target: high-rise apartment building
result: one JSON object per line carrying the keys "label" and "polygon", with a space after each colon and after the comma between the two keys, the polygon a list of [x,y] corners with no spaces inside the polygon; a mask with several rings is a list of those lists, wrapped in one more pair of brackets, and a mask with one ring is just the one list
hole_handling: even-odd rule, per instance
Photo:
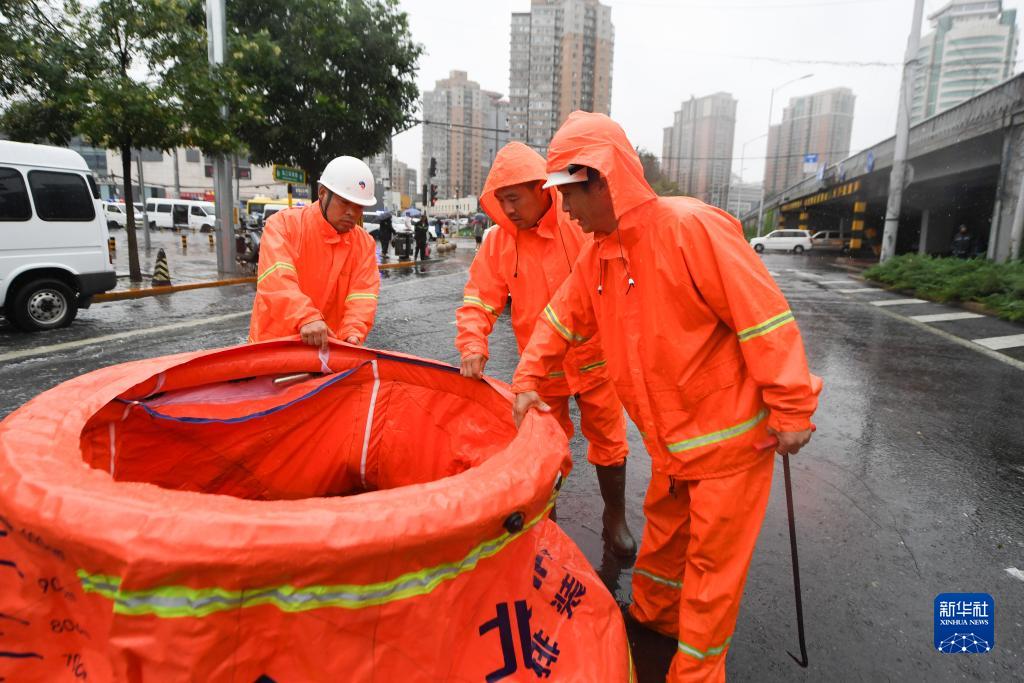
{"label": "high-rise apartment building", "polygon": [[511,31],[509,125],[512,139],[522,141],[544,153],[553,134],[573,110],[580,110],[610,114],[614,29],[611,20],[611,8],[595,0],[531,0],[531,11],[512,14]]}
{"label": "high-rise apartment building", "polygon": [[662,154],[662,173],[669,180],[674,181],[683,193],[724,209],[728,204],[737,101],[728,93],[721,92],[699,98],[693,97],[682,103],[681,109],[674,114],[673,125],[664,129]]}
{"label": "high-rise apartment building", "polygon": [[732,180],[726,210],[735,217],[742,218],[756,210],[759,204],[761,193],[761,183],[753,182],[745,183],[740,176],[735,173],[731,175]]}
{"label": "high-rise apartment building", "polygon": [[911,122],[915,123],[953,107],[1012,76],[1019,38],[1016,26],[1016,10],[1003,10],[1001,0],[969,1],[955,0],[929,16],[933,30],[921,38],[913,89]]}
{"label": "high-rise apartment building", "polygon": [[[420,169],[423,174],[423,182],[437,185],[439,198],[452,198],[473,195],[479,195],[496,153],[508,140],[507,124],[509,102],[499,93],[484,90],[463,71],[451,71],[449,78],[436,81],[435,90],[423,92],[423,151]],[[431,158],[436,160],[436,176],[429,180],[427,176]]]}
{"label": "high-rise apartment building", "polygon": [[769,128],[765,177],[766,192],[770,195],[778,192],[810,175],[814,175],[820,167],[840,161],[849,155],[855,99],[851,89],[841,87],[791,99],[783,112],[783,121]]}

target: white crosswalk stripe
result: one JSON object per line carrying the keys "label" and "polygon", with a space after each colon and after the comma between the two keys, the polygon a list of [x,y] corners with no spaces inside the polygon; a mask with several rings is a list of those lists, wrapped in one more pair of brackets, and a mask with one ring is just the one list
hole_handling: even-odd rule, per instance
{"label": "white crosswalk stripe", "polygon": [[1024,334],[1011,335],[983,338],[971,340],[975,343],[986,347],[993,350],[1000,350],[1020,347],[1024,346]]}
{"label": "white crosswalk stripe", "polygon": [[910,316],[910,318],[919,322],[925,323],[942,322],[980,318],[985,316],[969,312],[956,312],[954,313],[948,313]]}
{"label": "white crosswalk stripe", "polygon": [[901,299],[889,299],[869,302],[873,305],[881,307],[927,303],[925,300],[913,298],[905,298]]}
{"label": "white crosswalk stripe", "polygon": [[838,292],[850,294],[871,292],[875,292],[879,291],[873,288],[868,288],[861,287],[857,288],[847,288],[834,290]]}

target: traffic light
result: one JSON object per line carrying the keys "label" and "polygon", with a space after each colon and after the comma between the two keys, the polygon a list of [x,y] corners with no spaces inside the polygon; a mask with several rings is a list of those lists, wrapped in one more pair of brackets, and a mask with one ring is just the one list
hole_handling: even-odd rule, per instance
{"label": "traffic light", "polygon": [[436,204],[437,198],[437,189],[438,189],[436,184],[430,184],[430,205],[433,206]]}
{"label": "traffic light", "polygon": [[431,157],[429,165],[429,172],[428,176],[432,178],[436,176],[436,169],[437,165],[435,157]]}

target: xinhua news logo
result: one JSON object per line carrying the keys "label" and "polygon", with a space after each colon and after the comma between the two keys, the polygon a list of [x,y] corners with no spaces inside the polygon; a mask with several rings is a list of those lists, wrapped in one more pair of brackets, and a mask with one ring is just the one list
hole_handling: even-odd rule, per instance
{"label": "xinhua news logo", "polygon": [[944,593],[936,596],[934,603],[934,646],[939,652],[949,654],[983,654],[992,650],[995,644],[994,635],[994,601],[991,595],[984,593]]}

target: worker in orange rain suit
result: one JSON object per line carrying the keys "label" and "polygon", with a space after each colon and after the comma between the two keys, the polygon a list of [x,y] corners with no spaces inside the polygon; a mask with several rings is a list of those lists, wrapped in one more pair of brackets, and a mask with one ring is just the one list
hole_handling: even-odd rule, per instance
{"label": "worker in orange rain suit", "polygon": [[328,337],[336,337],[352,344],[362,344],[374,322],[380,285],[374,241],[359,225],[363,207],[375,205],[373,176],[368,166],[355,157],[341,156],[329,162],[319,180],[318,201],[308,206],[280,211],[267,220],[261,244],[256,293],[251,320],[249,341],[255,342],[298,334],[304,343],[326,349]]}
{"label": "worker in orange rain suit", "polygon": [[743,585],[766,508],[773,466],[769,436],[775,436],[779,453],[795,454],[810,438],[821,380],[809,373],[800,334],[788,304],[763,265],[744,240],[736,219],[693,198],[658,198],[644,179],[641,161],[620,127],[604,115],[574,112],[551,141],[548,160],[549,184],[560,187],[564,207],[596,241],[584,248],[570,277],[550,301],[522,356],[513,381],[517,421],[532,407],[546,409],[538,393],[547,374],[559,367],[567,350],[599,333],[618,396],[641,431],[654,468],[645,503],[646,524],[633,577],[634,601],[629,611],[637,621],[678,641],[669,681],[724,680],[726,655],[737,617]]}
{"label": "worker in orange rain suit", "polygon": [[[462,375],[480,378],[488,357],[488,337],[508,297],[512,295],[512,323],[520,351],[525,346],[547,302],[569,274],[583,244],[590,241],[560,208],[557,190],[541,188],[546,179],[545,160],[523,143],[511,142],[498,152],[480,197],[481,206],[499,226],[490,232],[471,265],[462,308],[458,308],[456,346],[462,356]],[[609,378],[597,337],[573,350],[537,386],[569,437],[574,432],[568,409],[568,396],[574,393],[581,412],[581,429],[589,441],[588,458],[595,466],[604,503],[604,538],[615,555],[633,557],[637,545],[626,524],[624,501],[627,447],[624,415]]]}

